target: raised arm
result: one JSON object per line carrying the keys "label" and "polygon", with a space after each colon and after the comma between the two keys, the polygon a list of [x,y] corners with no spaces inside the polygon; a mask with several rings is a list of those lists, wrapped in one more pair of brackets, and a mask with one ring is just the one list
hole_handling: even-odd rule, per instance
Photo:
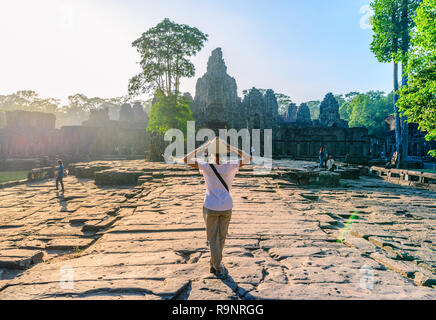
{"label": "raised arm", "polygon": [[185,164],[186,164],[191,167],[196,169],[200,169],[199,168],[197,161],[193,159],[197,155],[198,151],[199,150],[194,150],[194,151],[188,154],[184,159]]}
{"label": "raised arm", "polygon": [[201,152],[207,148],[210,143],[206,143],[206,144],[193,151],[187,155],[184,159],[184,162],[189,166],[196,169],[199,169],[198,163],[195,158],[197,154]]}

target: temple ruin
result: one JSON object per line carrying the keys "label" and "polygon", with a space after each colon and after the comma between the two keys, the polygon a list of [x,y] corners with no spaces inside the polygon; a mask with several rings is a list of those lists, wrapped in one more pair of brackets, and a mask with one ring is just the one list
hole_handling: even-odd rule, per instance
{"label": "temple ruin", "polygon": [[[228,74],[221,47],[213,50],[208,62],[206,73],[197,80],[195,98],[185,92],[184,97],[192,102],[191,106],[197,129],[208,128],[216,132],[220,129],[273,129],[273,158],[290,158],[300,160],[316,160],[321,146],[326,146],[329,154],[333,155],[335,159],[360,164],[369,164],[371,159],[389,157],[394,145],[393,122],[387,119],[385,135],[381,136],[369,135],[366,128],[349,128],[348,123],[339,116],[339,104],[331,92],[327,94],[321,104],[319,118],[312,119],[308,106],[304,103],[298,106],[292,102],[284,116],[279,115],[278,104],[274,91],[270,89],[264,92],[256,88],[250,89],[242,99],[238,95],[236,80]],[[65,126],[59,129],[55,127],[56,119],[54,115],[34,112],[16,111],[6,113],[6,127],[0,130],[0,169],[20,167],[28,169],[40,166],[43,159],[59,157],[68,161],[82,161],[120,159],[142,159],[150,146],[150,137],[146,130],[149,119],[141,104],[136,102],[134,105],[124,104],[120,111],[119,120],[110,120],[108,109],[91,110],[89,119],[80,126]],[[436,148],[433,142],[425,142],[424,133],[419,131],[416,125],[410,124],[409,154],[413,157],[423,158],[431,148]]]}
{"label": "temple ruin", "polygon": [[133,108],[126,104],[126,109],[131,115],[120,114],[120,120],[110,120],[107,109],[92,110],[89,119],[80,126],[65,126],[59,129],[55,128],[56,115],[37,112],[13,111],[6,113],[6,127],[0,130],[0,169],[30,169],[46,165],[47,159],[61,158],[68,162],[121,158],[130,159],[144,158],[144,153],[148,148],[148,136],[146,132],[148,117],[140,104],[135,104]]}
{"label": "temple ruin", "polygon": [[207,73],[197,80],[196,92],[192,109],[198,128],[223,129],[273,129],[273,152],[275,157],[291,157],[297,159],[315,159],[321,146],[325,145],[330,153],[338,159],[345,159],[348,155],[348,160],[360,163],[366,163],[371,156],[370,139],[367,128],[348,128],[348,123],[340,118],[338,102],[331,93],[327,94],[321,106],[319,119],[313,120],[310,115],[310,110],[306,104],[299,105],[291,104],[285,117],[280,117],[278,113],[278,104],[273,90],[269,89],[264,95],[257,88],[252,88],[243,99],[238,97],[236,80],[228,74],[221,48],[216,48],[209,59]]}

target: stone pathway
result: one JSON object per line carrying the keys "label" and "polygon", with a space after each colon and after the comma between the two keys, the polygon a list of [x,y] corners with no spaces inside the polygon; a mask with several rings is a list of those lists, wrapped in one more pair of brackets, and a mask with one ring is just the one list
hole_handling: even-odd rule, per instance
{"label": "stone pathway", "polygon": [[[206,245],[202,208],[204,185],[201,176],[189,176],[189,171],[182,167],[161,175],[153,173],[154,178],[140,186],[123,188],[97,187],[91,179],[66,178],[67,191],[64,198],[57,195],[52,182],[24,185],[0,190],[0,299],[276,299],[436,299],[436,270],[435,233],[436,193],[394,185],[376,179],[342,180],[342,187],[331,189],[304,188],[277,176],[256,176],[243,173],[236,178],[233,193],[235,208],[226,245],[224,262],[229,271],[229,276],[221,280],[209,274],[209,253]],[[164,165],[152,170],[166,170]]]}

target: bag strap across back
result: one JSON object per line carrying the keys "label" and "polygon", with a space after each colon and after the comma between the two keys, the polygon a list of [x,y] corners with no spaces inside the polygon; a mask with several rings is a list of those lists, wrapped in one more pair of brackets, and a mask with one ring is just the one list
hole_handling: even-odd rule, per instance
{"label": "bag strap across back", "polygon": [[215,167],[213,164],[210,164],[211,167],[213,171],[217,177],[223,185],[228,192],[230,192],[228,187],[226,183]]}

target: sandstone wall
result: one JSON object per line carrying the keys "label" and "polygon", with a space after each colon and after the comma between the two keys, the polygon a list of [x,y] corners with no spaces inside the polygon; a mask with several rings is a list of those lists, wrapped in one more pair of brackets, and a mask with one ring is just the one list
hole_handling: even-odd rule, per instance
{"label": "sandstone wall", "polygon": [[51,114],[36,112],[12,111],[6,113],[6,127],[0,130],[0,159],[28,158],[54,154],[56,147],[56,136],[58,131],[55,127],[56,117]]}
{"label": "sandstone wall", "polygon": [[[149,136],[146,131],[147,122],[110,121],[103,115],[107,115],[107,110],[102,112],[95,112],[83,126],[67,126],[55,130],[55,123],[56,119],[54,115],[20,111],[7,113],[7,127],[0,130],[0,169],[20,168],[27,169],[35,167],[40,162],[39,159],[46,158],[54,159],[58,157],[68,161],[83,161],[103,158],[107,156],[124,156],[128,157],[142,155],[148,150]],[[139,114],[138,119],[147,120],[143,115]],[[136,108],[137,114],[140,109]]]}
{"label": "sandstone wall", "polygon": [[370,146],[370,139],[366,128],[321,128],[317,127],[307,128],[281,128],[273,131],[273,151],[275,156],[281,157],[304,158],[316,159],[320,149],[323,145],[327,147],[328,153],[333,155],[336,159],[344,158],[348,155],[354,157],[364,157],[369,158]]}
{"label": "sandstone wall", "polygon": [[51,130],[55,130],[56,116],[52,114],[38,112],[18,111],[7,111],[6,114],[6,127],[11,130],[16,130],[25,131],[31,129],[44,131]]}
{"label": "sandstone wall", "polygon": [[63,157],[77,160],[98,159],[105,155],[122,156],[143,155],[148,148],[149,139],[145,128],[138,128],[132,127],[122,123],[115,125],[100,127],[93,127],[77,126],[63,127],[60,132],[58,151]]}

